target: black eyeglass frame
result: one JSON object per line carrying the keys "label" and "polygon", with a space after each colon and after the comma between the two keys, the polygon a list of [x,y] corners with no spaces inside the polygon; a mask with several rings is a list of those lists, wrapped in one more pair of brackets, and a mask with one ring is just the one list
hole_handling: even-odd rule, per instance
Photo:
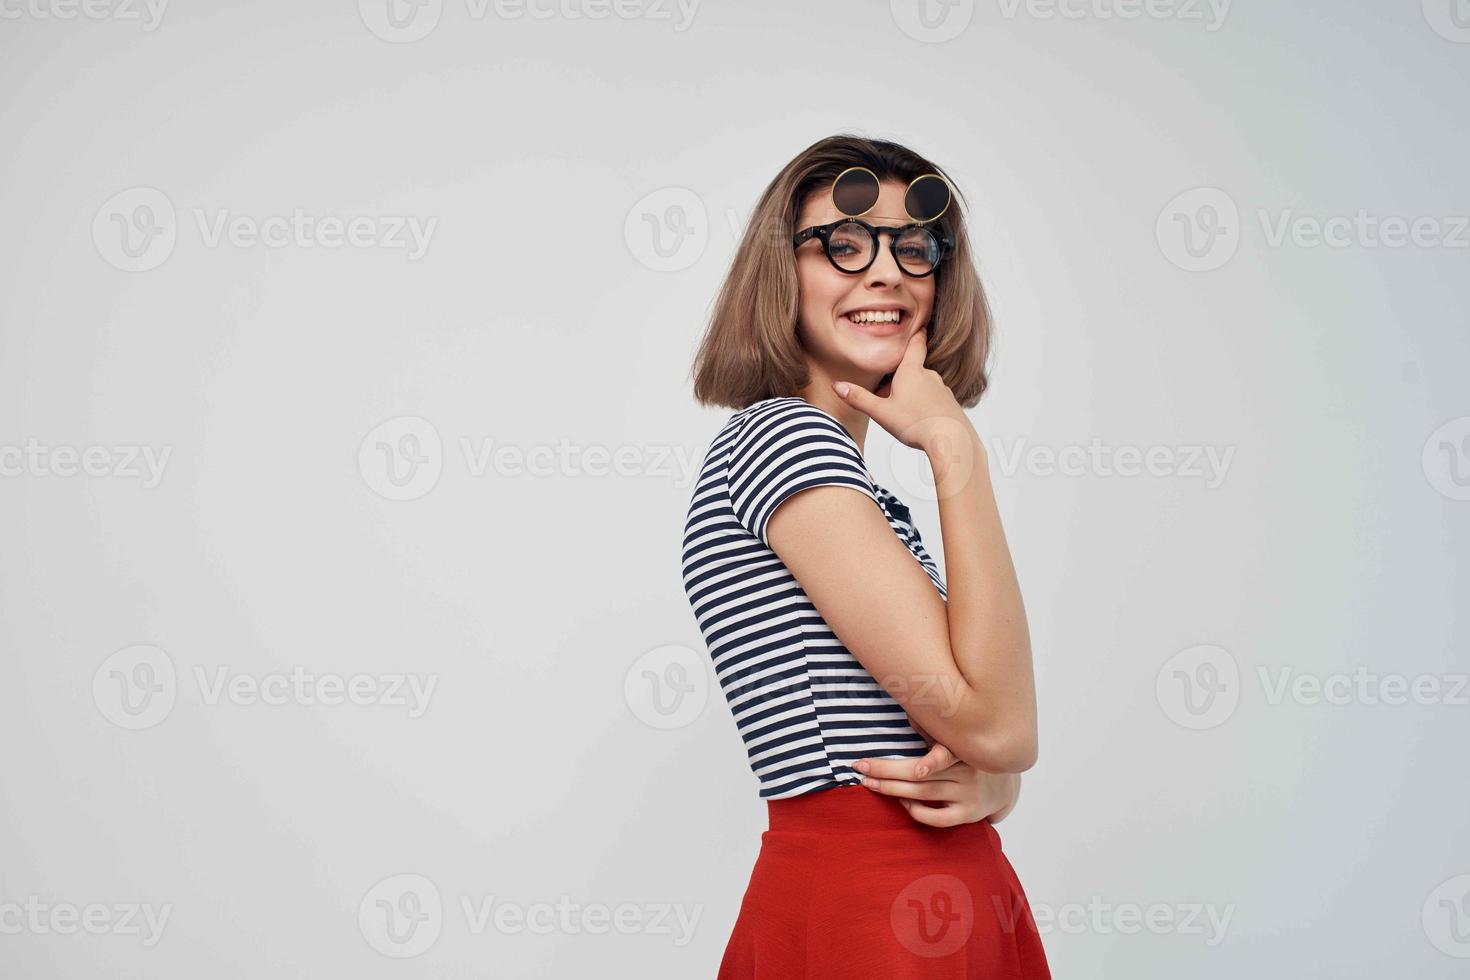
{"label": "black eyeglass frame", "polygon": [[[935,274],[942,263],[954,251],[955,243],[951,236],[925,222],[894,226],[874,226],[856,217],[844,217],[827,224],[809,227],[793,235],[793,248],[797,248],[808,239],[815,237],[821,241],[824,252],[830,263],[841,272],[856,275],[866,271],[876,259],[881,242],[880,233],[886,232],[890,233],[889,250],[902,273],[913,278],[926,278]],[[847,269],[838,264],[830,252],[830,235],[837,227],[849,223],[860,225],[871,236],[874,246],[867,262],[860,269]],[[937,254],[932,268],[926,272],[916,273],[907,269],[897,254],[897,242],[901,234],[912,229],[921,229],[932,235],[938,246]]]}

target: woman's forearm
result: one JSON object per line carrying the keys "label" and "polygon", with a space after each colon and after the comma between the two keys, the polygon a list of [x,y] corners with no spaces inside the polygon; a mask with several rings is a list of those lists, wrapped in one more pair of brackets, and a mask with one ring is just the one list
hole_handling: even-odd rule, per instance
{"label": "woman's forearm", "polygon": [[971,425],[945,427],[945,438],[937,438],[924,447],[935,476],[946,570],[947,614],[951,649],[956,666],[966,682],[958,709],[969,721],[964,728],[970,742],[956,752],[978,768],[1001,772],[1021,772],[1035,764],[1037,749],[1035,690],[1028,626],[1020,590],[990,480],[988,455]]}

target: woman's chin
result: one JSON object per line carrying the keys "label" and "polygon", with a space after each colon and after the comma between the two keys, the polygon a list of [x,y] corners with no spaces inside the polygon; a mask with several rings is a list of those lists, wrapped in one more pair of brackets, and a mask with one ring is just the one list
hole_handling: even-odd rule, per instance
{"label": "woman's chin", "polygon": [[875,383],[895,371],[899,362],[899,358],[887,357],[874,357],[872,358],[856,359],[851,362],[851,369],[857,376],[870,376]]}
{"label": "woman's chin", "polygon": [[881,375],[893,371],[902,360],[904,345],[901,339],[891,338],[876,338],[870,342],[859,345],[844,345],[843,358],[857,372]]}

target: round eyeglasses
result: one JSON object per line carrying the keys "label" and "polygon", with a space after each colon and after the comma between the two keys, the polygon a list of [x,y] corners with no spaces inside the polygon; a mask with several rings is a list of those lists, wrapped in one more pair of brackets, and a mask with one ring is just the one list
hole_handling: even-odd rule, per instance
{"label": "round eyeglasses", "polygon": [[923,224],[896,226],[875,226],[856,218],[843,218],[833,222],[805,229],[793,236],[793,248],[815,236],[821,241],[825,254],[833,266],[843,272],[853,274],[862,272],[871,266],[878,253],[880,232],[890,235],[890,250],[902,273],[920,279],[933,274],[939,265],[954,249],[954,240],[941,230],[937,231]]}
{"label": "round eyeglasses", "polygon": [[875,206],[880,196],[880,183],[876,174],[868,167],[854,166],[841,171],[835,178],[829,192],[833,206],[845,217],[833,222],[805,229],[793,236],[793,248],[814,236],[821,241],[826,255],[833,266],[845,273],[861,273],[871,266],[878,253],[880,232],[890,234],[890,250],[903,274],[918,278],[932,275],[941,261],[954,250],[955,243],[948,234],[932,225],[950,206],[952,194],[948,181],[937,173],[923,174],[911,180],[904,194],[904,207],[913,224],[876,227],[859,219]]}

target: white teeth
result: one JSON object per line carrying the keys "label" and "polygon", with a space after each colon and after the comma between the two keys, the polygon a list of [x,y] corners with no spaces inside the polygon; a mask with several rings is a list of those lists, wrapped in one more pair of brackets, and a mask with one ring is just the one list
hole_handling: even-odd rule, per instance
{"label": "white teeth", "polygon": [[848,318],[855,322],[862,323],[887,322],[898,322],[901,318],[901,311],[858,311],[847,314]]}

